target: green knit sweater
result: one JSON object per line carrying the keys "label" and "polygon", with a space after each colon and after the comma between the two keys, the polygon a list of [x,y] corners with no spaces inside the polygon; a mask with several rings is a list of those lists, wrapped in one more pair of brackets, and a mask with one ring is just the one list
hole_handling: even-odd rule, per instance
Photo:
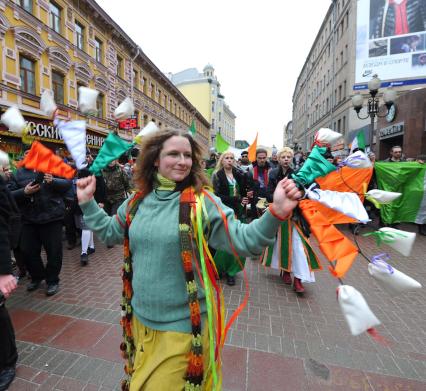
{"label": "green knit sweater", "polygon": [[[129,237],[133,263],[133,293],[132,305],[134,313],[141,322],[152,329],[190,333],[191,326],[184,272],[182,263],[178,224],[180,192],[174,192],[162,190],[155,190],[145,197],[135,215],[130,227]],[[234,211],[223,204],[217,196],[211,195],[223,210],[228,220],[229,230],[236,251],[243,256],[259,256],[264,248],[272,244],[280,222],[268,211],[259,219],[249,224],[243,224],[234,218]],[[93,201],[80,204],[86,224],[107,244],[118,244],[123,242],[125,216],[128,199],[121,205],[116,216],[110,217]],[[205,201],[209,222],[209,228],[206,227],[209,245],[214,248],[232,252],[224,227],[223,221],[215,205],[206,196]],[[205,294],[195,271],[199,294],[201,313],[206,314]]]}

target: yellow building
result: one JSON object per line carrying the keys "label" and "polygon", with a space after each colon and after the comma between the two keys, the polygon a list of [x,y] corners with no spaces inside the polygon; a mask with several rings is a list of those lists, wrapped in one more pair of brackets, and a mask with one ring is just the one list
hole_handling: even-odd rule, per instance
{"label": "yellow building", "polygon": [[183,94],[211,124],[211,145],[215,146],[215,138],[217,133],[220,133],[223,138],[232,146],[234,146],[235,138],[235,122],[236,116],[225,102],[225,97],[221,94],[220,85],[214,72],[214,68],[209,64],[203,69],[203,73],[199,73],[196,68],[190,68],[175,74],[170,74],[169,77],[176,86]]}
{"label": "yellow building", "polygon": [[[87,145],[91,148],[100,148],[107,133],[111,130],[117,130],[120,136],[129,140],[147,123],[152,120],[160,127],[189,128],[194,119],[197,132],[197,138],[204,147],[208,148],[210,124],[143,52],[94,0],[55,1],[37,0],[0,0],[0,107],[2,112],[13,104],[18,105],[26,120],[33,125],[32,135],[42,140],[50,147],[63,143],[57,130],[52,124],[51,119],[45,117],[40,109],[40,96],[44,90],[53,90],[59,109],[59,116],[65,119],[85,119],[87,123]],[[118,124],[113,118],[113,111],[127,95],[133,99],[136,109],[137,129],[118,129]],[[78,86],[85,86],[99,90],[97,116],[85,117],[78,110]],[[0,148],[12,154],[19,154],[22,150],[21,140],[7,131],[4,125],[0,124]]]}

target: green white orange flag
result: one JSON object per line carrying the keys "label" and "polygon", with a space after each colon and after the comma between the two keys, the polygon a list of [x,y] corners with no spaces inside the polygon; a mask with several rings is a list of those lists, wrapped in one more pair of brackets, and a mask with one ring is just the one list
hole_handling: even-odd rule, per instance
{"label": "green white orange flag", "polygon": [[426,164],[422,164],[415,162],[377,162],[374,166],[379,189],[398,193],[402,193],[402,195],[389,204],[381,205],[380,211],[382,220],[386,223],[411,222],[419,224],[426,224]]}
{"label": "green white orange flag", "polygon": [[365,139],[365,135],[363,131],[359,131],[356,136],[352,142],[351,147],[350,153],[351,155],[356,148],[361,149],[365,151],[366,144]]}

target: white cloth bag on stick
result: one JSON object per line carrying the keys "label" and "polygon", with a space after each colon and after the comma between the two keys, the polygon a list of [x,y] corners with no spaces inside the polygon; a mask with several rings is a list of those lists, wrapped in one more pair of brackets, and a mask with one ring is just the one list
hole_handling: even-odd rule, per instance
{"label": "white cloth bag on stick", "polygon": [[140,143],[143,136],[146,136],[154,132],[158,131],[159,128],[157,126],[153,121],[150,121],[138,134],[135,138],[134,140],[136,143]]}
{"label": "white cloth bag on stick", "polygon": [[115,108],[114,115],[115,119],[120,121],[126,119],[130,117],[134,114],[134,105],[132,100],[128,97],[126,97],[116,109]]}
{"label": "white cloth bag on stick", "polygon": [[353,153],[346,158],[342,163],[342,165],[345,165],[352,168],[368,168],[372,166],[372,164],[370,160],[365,153],[359,150]]}
{"label": "white cloth bag on stick", "polygon": [[54,96],[52,91],[48,90],[46,90],[42,93],[40,103],[40,108],[47,117],[51,118],[56,110],[57,110],[57,106],[54,100]]}
{"label": "white cloth bag on stick", "polygon": [[60,131],[63,139],[75,162],[78,169],[86,168],[86,121],[81,120],[71,121],[60,121],[55,119],[54,123]]}
{"label": "white cloth bag on stick", "polygon": [[78,103],[80,111],[84,114],[90,115],[94,115],[97,111],[97,98],[100,93],[96,90],[86,87],[82,86],[78,88],[79,95],[78,99]]}
{"label": "white cloth bag on stick", "polygon": [[372,198],[381,204],[389,204],[402,195],[402,193],[392,192],[376,189],[372,189],[367,192],[366,195],[367,196]]}
{"label": "white cloth bag on stick", "polygon": [[379,229],[379,231],[387,233],[389,239],[392,238],[393,242],[384,242],[389,246],[404,256],[408,257],[411,253],[414,243],[416,237],[415,233],[404,231],[389,227],[383,227]]}
{"label": "white cloth bag on stick", "polygon": [[342,134],[339,133],[332,130],[328,128],[322,128],[317,131],[317,132],[315,136],[315,141],[318,143],[323,144],[327,144],[331,145],[335,144],[338,140],[342,138]]}
{"label": "white cloth bag on stick", "polygon": [[361,293],[351,286],[347,285],[340,285],[338,288],[337,298],[342,312],[350,329],[352,335],[356,336],[380,324],[381,323],[371,310]]}
{"label": "white cloth bag on stick", "polygon": [[21,135],[23,131],[26,126],[26,122],[17,106],[12,106],[7,109],[5,113],[1,117],[1,122],[4,123],[11,133],[12,132]]}
{"label": "white cloth bag on stick", "polygon": [[404,273],[403,273],[384,262],[379,262],[375,263],[369,263],[368,268],[369,273],[388,294],[392,297],[394,297],[402,293],[419,289],[423,286],[420,283]]}

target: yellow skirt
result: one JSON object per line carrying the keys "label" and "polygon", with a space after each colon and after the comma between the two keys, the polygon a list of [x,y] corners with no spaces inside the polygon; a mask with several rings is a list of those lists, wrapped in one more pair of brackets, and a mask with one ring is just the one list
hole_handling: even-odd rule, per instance
{"label": "yellow skirt", "polygon": [[[130,391],[165,391],[172,390],[180,391],[184,390],[185,384],[185,375],[188,363],[188,356],[191,346],[192,335],[178,332],[153,330],[143,324],[133,315],[132,331],[133,331],[136,350],[134,365],[134,371],[130,385]],[[207,322],[205,321],[202,334],[203,342],[203,353],[204,373],[206,373],[209,363],[209,343]]]}

